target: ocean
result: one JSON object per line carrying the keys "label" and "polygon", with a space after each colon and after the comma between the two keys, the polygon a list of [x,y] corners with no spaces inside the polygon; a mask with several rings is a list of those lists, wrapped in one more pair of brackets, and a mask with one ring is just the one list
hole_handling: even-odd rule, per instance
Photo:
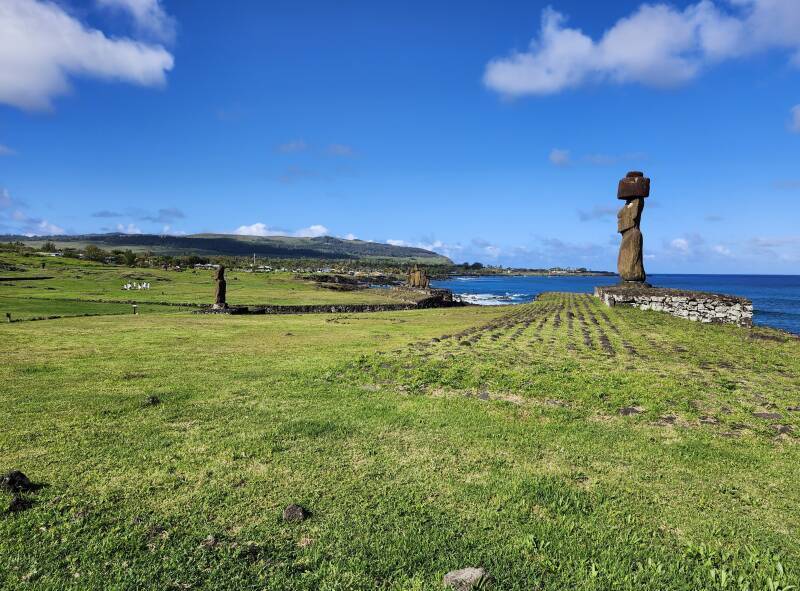
{"label": "ocean", "polygon": [[[800,334],[800,276],[750,275],[666,275],[648,275],[648,282],[655,286],[687,289],[741,296],[751,299],[754,306],[754,323]],[[432,282],[432,286],[450,289],[465,301],[482,305],[508,305],[530,302],[540,293],[547,291],[560,291],[580,293],[592,293],[596,285],[613,285],[619,282],[617,277],[509,276],[488,276],[484,277],[456,277],[446,280]]]}

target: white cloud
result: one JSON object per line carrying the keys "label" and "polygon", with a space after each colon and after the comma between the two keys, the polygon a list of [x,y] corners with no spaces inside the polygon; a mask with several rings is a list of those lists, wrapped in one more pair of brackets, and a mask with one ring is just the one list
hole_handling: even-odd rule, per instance
{"label": "white cloud", "polygon": [[784,49],[792,53],[794,62],[800,66],[800,3],[795,0],[730,0],[726,2],[702,0],[681,10],[666,4],[643,4],[630,15],[619,20],[596,41],[578,29],[565,26],[565,16],[549,7],[543,11],[539,36],[532,40],[528,49],[488,62],[483,81],[489,88],[508,96],[543,95],[555,93],[591,82],[637,83],[657,87],[668,87],[682,84],[696,77],[704,68],[724,60],[771,49]]}
{"label": "white cloud", "polygon": [[249,225],[244,225],[240,226],[233,232],[235,235],[252,236],[283,236],[306,237],[319,237],[327,235],[330,233],[329,229],[323,225],[317,224],[291,232],[284,231],[270,228],[264,223],[259,222]]}
{"label": "white cloud", "polygon": [[46,220],[40,220],[35,226],[37,231],[34,233],[41,235],[53,235],[64,234],[65,230],[61,227],[51,223]]}
{"label": "white cloud", "polygon": [[684,254],[685,255],[690,253],[690,244],[688,240],[684,238],[674,238],[669,244],[670,248],[680,254]]}
{"label": "white cloud", "polygon": [[349,241],[358,240],[357,235],[356,237],[353,233],[349,233],[342,237],[342,238]]}
{"label": "white cloud", "polygon": [[96,0],[98,5],[102,7],[125,11],[132,16],[138,32],[166,41],[174,40],[176,25],[174,19],[168,15],[161,4],[160,0]]}
{"label": "white cloud", "polygon": [[251,225],[243,225],[234,230],[234,235],[253,236],[272,236],[281,235],[281,233],[277,231],[269,229],[265,224],[259,222]]}
{"label": "white cloud", "polygon": [[569,150],[561,149],[557,148],[553,148],[550,153],[548,158],[553,165],[561,167],[570,165],[570,154]]}
{"label": "white cloud", "polygon": [[791,108],[791,119],[789,125],[789,129],[794,133],[800,133],[800,105],[796,105]]}
{"label": "white cloud", "polygon": [[731,250],[727,247],[721,244],[717,244],[712,247],[713,252],[719,255],[727,257],[733,256]]}
{"label": "white cloud", "polygon": [[130,223],[126,225],[121,224],[117,224],[116,228],[117,232],[125,234],[141,234],[142,230],[134,224]]}
{"label": "white cloud", "polygon": [[306,228],[303,228],[294,232],[294,236],[299,237],[320,237],[329,234],[328,228],[323,225],[317,224],[310,226]]}
{"label": "white cloud", "polygon": [[386,243],[393,246],[399,246],[397,247],[407,246],[407,244],[404,240],[392,239],[387,239]]}
{"label": "white cloud", "polygon": [[165,84],[167,72],[173,68],[173,57],[163,46],[147,44],[135,40],[109,38],[101,31],[88,28],[56,4],[37,0],[1,0],[0,5],[0,102],[28,110],[49,110],[53,98],[70,91],[69,76],[85,76],[149,86],[159,86]]}
{"label": "white cloud", "polygon": [[16,154],[16,152],[12,149],[4,145],[0,144],[0,156],[12,156]]}
{"label": "white cloud", "polygon": [[11,229],[13,232],[31,236],[35,235],[64,234],[65,230],[61,227],[46,220],[29,216],[24,210],[26,207],[17,200],[13,199],[7,189],[0,189],[0,227]]}

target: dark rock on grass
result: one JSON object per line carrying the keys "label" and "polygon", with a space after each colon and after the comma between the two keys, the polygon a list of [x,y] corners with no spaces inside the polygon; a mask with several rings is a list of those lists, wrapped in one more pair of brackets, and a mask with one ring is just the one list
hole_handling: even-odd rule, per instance
{"label": "dark rock on grass", "polygon": [[7,473],[0,476],[0,489],[12,492],[26,492],[35,490],[36,487],[24,473],[15,470]]}
{"label": "dark rock on grass", "polygon": [[629,416],[643,413],[644,409],[640,407],[634,406],[624,407],[619,410],[619,414],[622,416]]}
{"label": "dark rock on grass", "polygon": [[310,512],[301,506],[296,504],[291,504],[285,508],[282,515],[283,521],[289,523],[296,523],[301,522],[307,519],[311,516]]}
{"label": "dark rock on grass", "polygon": [[794,412],[800,412],[800,405],[796,406],[793,406],[787,407],[787,411]]}
{"label": "dark rock on grass", "polygon": [[783,418],[781,414],[773,412],[754,412],[753,415],[754,417],[763,419],[772,420],[779,420]]}
{"label": "dark rock on grass", "polygon": [[444,586],[449,587],[457,591],[470,591],[488,587],[491,582],[491,578],[485,569],[481,568],[468,567],[466,568],[449,572],[444,576],[443,582]]}
{"label": "dark rock on grass", "polygon": [[145,400],[143,404],[145,406],[154,406],[158,405],[162,402],[161,401],[159,397],[154,395],[149,395]]}
{"label": "dark rock on grass", "polygon": [[699,421],[701,424],[710,425],[715,425],[719,424],[719,420],[715,417],[711,416],[705,416],[705,415],[700,417]]}
{"label": "dark rock on grass", "polygon": [[15,513],[25,511],[33,506],[33,501],[29,499],[19,495],[14,495],[7,509],[7,513]]}
{"label": "dark rock on grass", "polygon": [[788,425],[784,425],[776,424],[771,427],[780,435],[785,434],[789,434],[793,432],[793,428]]}

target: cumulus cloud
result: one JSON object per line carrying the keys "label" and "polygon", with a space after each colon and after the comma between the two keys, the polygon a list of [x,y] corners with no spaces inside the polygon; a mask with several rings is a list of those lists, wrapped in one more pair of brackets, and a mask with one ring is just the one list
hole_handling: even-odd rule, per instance
{"label": "cumulus cloud", "polygon": [[321,237],[329,234],[329,229],[323,225],[317,224],[294,231],[286,231],[277,229],[273,229],[261,222],[259,222],[249,225],[242,225],[235,229],[233,233],[237,235],[250,236],[283,236],[306,237]]}
{"label": "cumulus cloud", "polygon": [[109,38],[101,31],[87,27],[57,4],[40,0],[1,0],[0,5],[0,102],[27,110],[46,110],[52,107],[52,98],[70,92],[70,76],[85,76],[146,86],[160,86],[166,83],[166,73],[172,69],[174,63],[173,56],[162,46],[129,39]]}
{"label": "cumulus cloud", "polygon": [[130,223],[126,225],[122,224],[117,224],[116,231],[123,234],[132,234],[130,235],[138,234],[142,234],[142,230],[134,224]]}
{"label": "cumulus cloud", "polygon": [[299,237],[320,237],[329,234],[328,228],[323,225],[317,224],[310,226],[306,228],[303,228],[294,232],[294,236]]}
{"label": "cumulus cloud", "polygon": [[548,158],[551,163],[556,166],[562,167],[567,166],[571,163],[569,150],[556,148],[553,148],[550,152]]}
{"label": "cumulus cloud", "polygon": [[159,0],[97,0],[98,6],[127,13],[132,17],[137,30],[141,34],[166,41],[174,40],[176,24],[174,19],[167,14]]}
{"label": "cumulus cloud", "polygon": [[712,251],[717,254],[723,256],[728,257],[732,256],[732,252],[727,246],[720,244],[712,246]]}
{"label": "cumulus cloud", "polygon": [[358,240],[357,235],[356,237],[353,233],[349,233],[342,237],[345,240],[351,241]]}
{"label": "cumulus cloud", "polygon": [[12,198],[10,192],[4,188],[0,190],[0,226],[10,229],[14,232],[29,236],[38,235],[42,235],[65,234],[65,229],[44,219],[29,216],[25,211],[24,204]]}
{"label": "cumulus cloud", "polygon": [[593,82],[637,83],[655,87],[670,87],[689,82],[706,68],[719,62],[766,50],[779,49],[790,52],[793,63],[800,66],[800,3],[795,0],[702,0],[681,10],[666,4],[642,4],[631,14],[619,20],[596,41],[579,29],[566,26],[566,16],[550,8],[543,10],[539,34],[526,50],[490,61],[485,68],[484,81],[486,86],[506,96],[547,95]]}
{"label": "cumulus cloud", "polygon": [[259,222],[249,225],[241,225],[232,232],[236,235],[251,236],[274,236],[281,235],[281,232],[272,230],[264,223]]}
{"label": "cumulus cloud", "polygon": [[686,255],[691,254],[691,245],[688,239],[684,238],[675,238],[669,242],[669,246],[671,250],[679,254]]}

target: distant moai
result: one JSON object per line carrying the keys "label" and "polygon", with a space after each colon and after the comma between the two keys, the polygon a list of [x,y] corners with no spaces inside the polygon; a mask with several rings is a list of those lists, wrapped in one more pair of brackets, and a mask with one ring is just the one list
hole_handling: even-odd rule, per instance
{"label": "distant moai", "polygon": [[425,271],[421,269],[415,264],[413,268],[409,271],[407,281],[408,286],[414,288],[429,289],[430,281]]}
{"label": "distant moai", "polygon": [[212,309],[227,309],[226,296],[226,281],[224,275],[225,269],[224,265],[220,265],[217,269],[214,276],[215,282],[215,302]]}
{"label": "distant moai", "polygon": [[643,262],[643,238],[640,228],[641,217],[644,207],[644,199],[649,196],[650,188],[650,179],[644,176],[642,172],[632,171],[627,173],[626,177],[619,181],[617,198],[627,202],[618,213],[618,231],[622,236],[618,260],[618,272],[623,282],[644,284],[646,277]]}

